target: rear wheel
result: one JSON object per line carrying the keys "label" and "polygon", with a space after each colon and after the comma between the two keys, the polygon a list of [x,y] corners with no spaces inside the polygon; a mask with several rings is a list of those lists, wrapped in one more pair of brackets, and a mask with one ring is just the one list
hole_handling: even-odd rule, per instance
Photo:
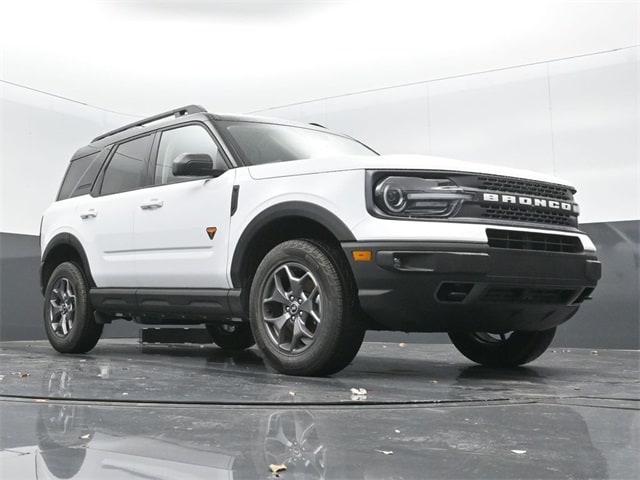
{"label": "rear wheel", "polygon": [[56,267],[49,279],[45,291],[44,314],[44,323],[47,336],[52,346],[61,353],[85,353],[92,349],[98,341],[104,326],[95,322],[89,299],[89,287],[82,270],[73,262],[64,262]]}
{"label": "rear wheel", "polygon": [[250,320],[256,342],[267,362],[277,370],[286,374],[314,376],[334,373],[346,367],[356,355],[362,343],[365,329],[357,313],[354,286],[348,273],[349,266],[338,251],[328,245],[311,240],[292,240],[283,242],[272,249],[261,262],[254,277],[250,295]]}
{"label": "rear wheel", "polygon": [[544,353],[549,346],[555,334],[556,327],[542,331],[516,331],[503,334],[495,334],[484,332],[453,332],[448,334],[454,346],[465,356],[476,363],[488,366],[497,367],[513,367],[525,364],[534,360]]}
{"label": "rear wheel", "polygon": [[247,349],[255,344],[250,325],[249,323],[241,323],[237,324],[222,324],[218,325],[214,324],[206,325],[206,329],[212,338],[215,344],[224,349],[239,350]]}

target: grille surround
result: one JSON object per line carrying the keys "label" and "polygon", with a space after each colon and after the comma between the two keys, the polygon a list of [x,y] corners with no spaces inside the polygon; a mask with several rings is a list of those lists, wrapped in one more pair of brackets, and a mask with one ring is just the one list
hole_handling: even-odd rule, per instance
{"label": "grille surround", "polygon": [[464,175],[451,176],[452,180],[463,188],[470,188],[477,192],[474,201],[465,201],[455,216],[459,218],[463,217],[491,223],[510,224],[516,223],[526,225],[545,226],[549,228],[568,229],[576,229],[578,225],[578,214],[572,210],[560,209],[541,206],[530,206],[526,204],[498,202],[490,202],[483,199],[484,193],[519,196],[550,201],[574,203],[573,195],[575,191],[572,187],[558,184],[520,178],[485,174],[468,174]]}

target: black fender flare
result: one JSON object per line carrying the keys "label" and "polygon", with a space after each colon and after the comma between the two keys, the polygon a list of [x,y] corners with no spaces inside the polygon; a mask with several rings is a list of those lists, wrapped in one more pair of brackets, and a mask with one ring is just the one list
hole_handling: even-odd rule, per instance
{"label": "black fender flare", "polygon": [[84,273],[91,287],[95,287],[96,285],[93,279],[87,255],[80,241],[73,235],[67,232],[68,233],[59,233],[52,238],[47,245],[43,253],[41,258],[39,275],[41,291],[44,293],[45,284],[43,276],[44,273],[43,268],[46,261],[49,256],[54,249],[61,246],[69,246],[75,250],[79,255]]}
{"label": "black fender flare", "polygon": [[266,209],[252,219],[242,233],[234,249],[230,270],[231,279],[234,286],[241,286],[241,269],[248,247],[257,232],[272,221],[288,217],[302,217],[316,222],[328,230],[339,242],[356,241],[355,237],[349,228],[334,214],[328,210],[315,204],[299,201],[291,201],[274,205]]}

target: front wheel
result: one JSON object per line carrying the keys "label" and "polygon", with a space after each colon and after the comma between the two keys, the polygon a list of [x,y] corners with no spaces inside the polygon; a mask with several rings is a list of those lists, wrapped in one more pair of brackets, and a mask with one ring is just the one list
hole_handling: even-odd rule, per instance
{"label": "front wheel", "polygon": [[525,364],[534,360],[544,353],[549,346],[555,334],[556,327],[541,331],[516,331],[504,334],[493,334],[485,332],[455,332],[449,333],[450,340],[460,352],[470,360],[483,365],[495,367],[513,367]]}
{"label": "front wheel", "polygon": [[250,320],[256,342],[267,362],[278,371],[286,374],[316,376],[334,373],[346,367],[356,355],[362,343],[365,329],[357,313],[354,286],[349,273],[349,267],[341,252],[329,245],[311,240],[290,240],[277,245],[266,255],[258,267],[252,283],[250,295]]}
{"label": "front wheel", "polygon": [[61,353],[85,353],[92,349],[98,341],[104,326],[95,322],[89,300],[89,287],[82,270],[73,262],[64,262],[56,267],[48,281],[45,291],[44,314],[44,323],[47,336],[52,346]]}

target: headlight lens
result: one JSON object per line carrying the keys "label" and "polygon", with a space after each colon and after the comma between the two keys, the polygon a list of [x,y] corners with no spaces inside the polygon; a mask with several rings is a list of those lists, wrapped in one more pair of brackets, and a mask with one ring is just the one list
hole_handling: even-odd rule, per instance
{"label": "headlight lens", "polygon": [[472,194],[466,193],[450,179],[433,179],[417,177],[389,176],[379,181],[374,188],[374,200],[377,206],[386,214],[395,216],[412,217],[446,217],[455,213],[464,200],[473,198]]}
{"label": "headlight lens", "polygon": [[389,211],[397,213],[402,212],[406,208],[407,200],[405,193],[402,189],[389,183],[383,184],[380,185],[380,194],[384,207]]}

